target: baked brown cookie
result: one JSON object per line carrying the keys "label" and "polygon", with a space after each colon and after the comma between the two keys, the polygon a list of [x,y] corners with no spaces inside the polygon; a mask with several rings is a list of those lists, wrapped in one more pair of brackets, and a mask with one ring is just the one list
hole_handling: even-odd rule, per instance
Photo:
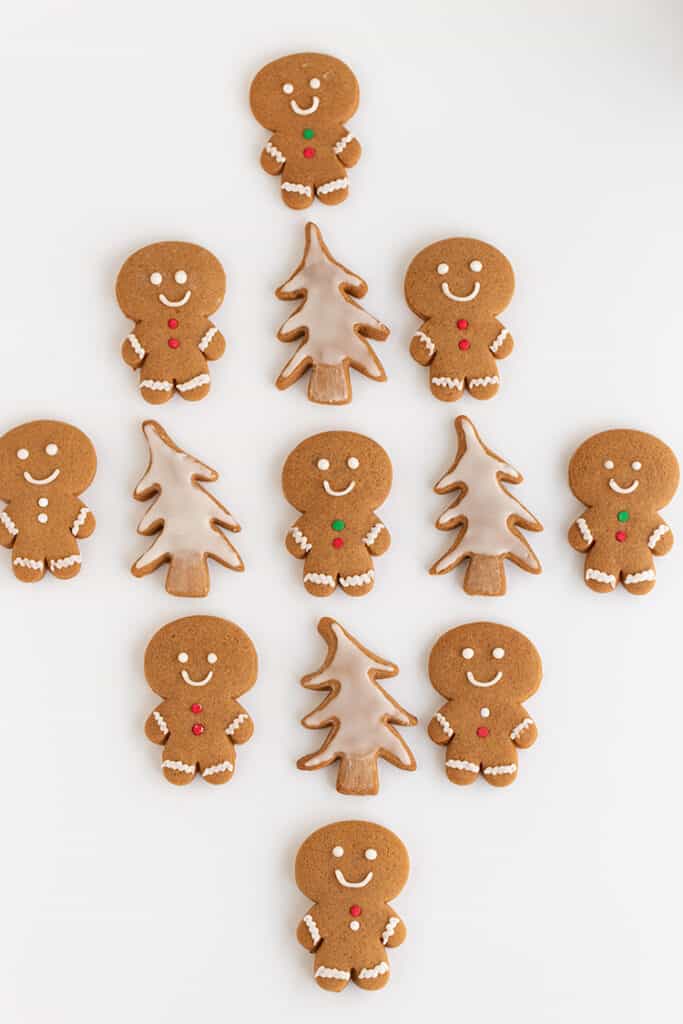
{"label": "baked brown cookie", "polygon": [[409,306],[424,321],[411,340],[410,349],[413,358],[422,365],[429,367],[431,392],[438,400],[453,402],[461,398],[466,388],[475,399],[490,399],[498,392],[500,384],[499,361],[507,357],[513,349],[513,340],[509,331],[497,318],[510,302],[514,289],[514,274],[508,259],[493,246],[475,239],[449,238],[429,245],[414,257],[407,270],[404,286],[406,300]]}
{"label": "baked brown cookie", "polygon": [[35,582],[43,577],[47,568],[56,578],[67,579],[77,576],[81,567],[80,541],[95,532],[95,517],[80,496],[94,479],[97,463],[95,449],[89,438],[79,429],[67,423],[50,420],[37,420],[15,427],[0,438],[0,498],[8,504],[0,513],[0,544],[11,550],[13,570],[16,578],[24,582]]}
{"label": "baked brown cookie", "polygon": [[334,56],[312,53],[284,56],[268,64],[257,73],[250,87],[250,103],[255,119],[272,134],[261,154],[261,165],[270,175],[282,175],[281,194],[286,205],[295,209],[307,208],[316,196],[324,204],[338,204],[348,196],[349,184],[346,169],[355,165],[361,157],[361,145],[344,124],[356,111],[359,100],[358,82],[350,68]]}
{"label": "baked brown cookie", "polygon": [[431,739],[441,745],[446,745],[446,772],[450,781],[464,786],[475,781],[480,772],[489,784],[500,787],[510,785],[517,776],[517,749],[530,747],[538,737],[537,726],[522,703],[536,692],[542,679],[542,663],[538,651],[524,635],[509,627],[489,622],[475,622],[451,629],[440,637],[432,649],[429,661],[429,675],[433,687],[448,700],[433,717],[428,728]]}
{"label": "baked brown cookie", "polygon": [[658,512],[672,500],[679,483],[679,466],[673,451],[655,436],[637,430],[615,429],[593,435],[578,448],[569,463],[569,485],[576,498],[587,506],[569,529],[568,540],[575,550],[586,553],[584,576],[586,585],[596,592],[611,592],[620,581],[631,594],[643,595],[655,586],[656,576],[653,556],[667,555],[673,545],[673,533]]}
{"label": "baked brown cookie", "polygon": [[276,384],[280,391],[289,388],[311,367],[308,396],[311,401],[326,404],[347,404],[352,398],[350,375],[351,367],[373,380],[386,381],[385,371],[368,339],[383,341],[389,336],[389,328],[370,314],[355,300],[364,296],[368,290],[365,281],[336,261],[325,244],[319,229],[314,223],[307,223],[305,231],[305,247],[303,259],[291,277],[275,291],[276,297],[285,300],[301,300],[296,310],[279,329],[277,336],[283,342],[300,341],[299,346],[278,377]]}
{"label": "baked brown cookie", "polygon": [[400,945],[406,938],[406,925],[388,901],[396,897],[404,887],[409,873],[409,859],[407,851],[400,839],[386,828],[365,821],[342,821],[318,829],[303,843],[296,857],[295,872],[298,888],[314,902],[297,927],[297,938],[302,946],[314,955],[314,976],[320,988],[339,992],[352,980],[362,989],[380,989],[388,983],[390,971],[386,948]]}
{"label": "baked brown cookie", "polygon": [[209,318],[221,306],[226,290],[225,272],[219,261],[211,252],[195,244],[180,242],[157,242],[134,252],[123,264],[116,281],[116,295],[120,308],[135,324],[133,331],[127,335],[122,346],[122,357],[131,368],[139,371],[141,395],[151,404],[168,402],[175,389],[185,400],[198,401],[208,394],[210,387],[208,361],[218,360],[225,352],[225,339]]}
{"label": "baked brown cookie", "polygon": [[208,783],[223,784],[233,777],[235,769],[235,744],[246,743],[254,733],[252,720],[245,708],[235,700],[253,686],[257,676],[257,654],[249,637],[239,626],[221,618],[210,616],[191,616],[171,622],[158,631],[147,646],[144,662],[146,678],[152,690],[164,699],[149,716],[145,724],[145,733],[152,742],[163,745],[162,770],[168,781],[176,785],[190,783],[198,771]]}
{"label": "baked brown cookie", "polygon": [[541,573],[541,563],[519,529],[540,531],[544,528],[536,517],[510,493],[505,485],[522,483],[522,474],[484,444],[472,422],[464,415],[455,419],[458,448],[454,463],[446,474],[436,484],[434,490],[440,494],[456,492],[456,498],[439,517],[436,524],[440,530],[456,530],[455,539],[448,550],[430,569],[431,574],[443,574],[451,571],[466,559],[468,564],[463,584],[464,592],[474,595],[498,596],[506,593],[505,559],[508,559],[526,571],[535,574]]}
{"label": "baked brown cookie", "polygon": [[313,436],[300,443],[286,459],[282,473],[282,485],[286,499],[302,513],[286,534],[286,548],[293,556],[304,560],[304,585],[310,594],[323,597],[332,594],[338,582],[344,592],[353,596],[363,596],[373,588],[375,575],[372,557],[382,555],[390,545],[389,531],[374,511],[388,497],[392,480],[392,467],[388,455],[380,445],[363,435],[346,431],[331,431]]}
{"label": "baked brown cookie", "polygon": [[318,622],[318,631],[328,645],[327,657],[320,669],[302,678],[302,685],[308,689],[330,691],[322,703],[301,721],[309,730],[329,727],[330,731],[319,751],[298,759],[297,766],[305,771],[320,768],[340,760],[336,787],[339,793],[361,795],[376,794],[379,790],[378,758],[382,757],[399,768],[414,770],[416,766],[412,752],[394,726],[414,726],[418,720],[403,708],[378,682],[398,675],[398,667],[375,654],[363,646],[334,619],[325,617]]}

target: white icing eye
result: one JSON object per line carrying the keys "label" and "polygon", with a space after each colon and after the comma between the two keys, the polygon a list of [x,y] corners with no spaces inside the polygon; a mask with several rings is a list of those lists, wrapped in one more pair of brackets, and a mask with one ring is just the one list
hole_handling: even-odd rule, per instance
{"label": "white icing eye", "polygon": [[505,648],[497,647],[492,650],[492,655],[495,659],[499,660],[503,658],[505,654]]}
{"label": "white icing eye", "polygon": [[317,469],[325,471],[330,468],[330,463],[328,459],[324,458],[320,458],[317,463]]}
{"label": "white icing eye", "polygon": [[187,281],[187,273],[183,270],[176,271],[174,276],[176,283],[181,284],[185,284]]}
{"label": "white icing eye", "polygon": [[483,268],[483,264],[478,260],[474,260],[469,263],[469,268],[472,272],[476,273],[480,272]]}
{"label": "white icing eye", "polygon": [[469,660],[474,656],[474,649],[467,647],[462,650],[461,654],[464,659]]}
{"label": "white icing eye", "polygon": [[47,455],[51,456],[55,456],[59,450],[57,444],[53,443],[50,443],[46,445],[45,451]]}
{"label": "white icing eye", "polygon": [[609,459],[608,459],[604,461],[603,465],[605,469],[610,470],[614,469],[614,464],[613,460]]}
{"label": "white icing eye", "polygon": [[358,458],[352,456],[347,459],[347,467],[353,470],[358,469],[360,464]]}
{"label": "white icing eye", "polygon": [[178,662],[182,664],[187,663],[189,659],[189,655],[185,652],[180,652],[177,657]]}
{"label": "white icing eye", "polygon": [[642,464],[641,462],[636,460],[631,463],[631,467],[634,471],[638,471],[642,468]]}
{"label": "white icing eye", "polygon": [[437,267],[437,273],[440,275],[446,275],[449,271],[449,265],[446,263],[440,263]]}
{"label": "white icing eye", "polygon": [[344,851],[343,847],[339,846],[335,846],[332,851],[332,855],[336,858],[340,858],[344,855]]}
{"label": "white icing eye", "polygon": [[162,283],[162,274],[158,271],[151,274],[149,279],[151,284],[158,286]]}
{"label": "white icing eye", "polygon": [[28,459],[29,455],[29,451],[25,448],[21,448],[16,453],[18,459],[24,461]]}
{"label": "white icing eye", "polygon": [[374,848],[370,848],[366,850],[364,855],[367,860],[372,861],[377,858],[377,852]]}
{"label": "white icing eye", "polygon": [[284,83],[282,87],[282,91],[287,95],[291,95],[294,91],[294,87],[292,83]]}
{"label": "white icing eye", "polygon": [[218,661],[218,656],[214,653],[212,652],[207,655],[207,661],[208,663],[213,665],[214,664]]}
{"label": "white icing eye", "polygon": [[314,90],[319,89],[321,84],[319,79],[317,78],[312,78],[309,83],[310,88]]}

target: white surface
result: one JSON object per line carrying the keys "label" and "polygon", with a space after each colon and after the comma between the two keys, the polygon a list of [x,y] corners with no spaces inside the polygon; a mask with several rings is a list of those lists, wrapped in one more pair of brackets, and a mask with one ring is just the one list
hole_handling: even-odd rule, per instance
{"label": "white surface", "polygon": [[[20,586],[2,557],[3,707],[0,723],[3,775],[1,1017],[10,1024],[251,1019],[402,1020],[443,1016],[482,1022],[654,1021],[677,993],[680,905],[680,603],[683,545],[661,563],[657,589],[646,599],[593,596],[581,583],[581,560],[565,543],[565,529],[578,509],[564,482],[568,455],[592,431],[623,424],[654,431],[683,453],[680,411],[681,336],[681,8],[673,3],[422,3],[408,16],[400,4],[148,3],[41,2],[5,9],[0,83],[3,99],[1,334],[6,357],[0,386],[1,430],[38,416],[65,417],[85,429],[97,445],[100,469],[88,498],[99,519],[78,582]],[[515,266],[519,286],[504,319],[518,341],[499,397],[489,404],[461,401],[487,440],[526,473],[519,495],[547,526],[534,540],[546,570],[539,579],[509,568],[509,594],[498,600],[467,599],[454,575],[431,579],[425,571],[446,540],[431,524],[445,503],[429,489],[453,456],[455,409],[430,398],[425,372],[407,354],[415,320],[402,300],[402,275],[411,256],[434,238],[459,233],[476,235],[501,247]],[[145,542],[134,534],[143,507],[128,497],[147,461],[139,423],[149,413],[118,350],[129,325],[113,300],[114,275],[128,252],[165,237],[197,240],[219,254],[228,272],[230,292],[216,320],[231,342],[208,400],[192,406],[176,398],[158,416],[174,438],[223,473],[217,491],[240,521],[244,576],[215,568],[210,598],[196,603],[167,597],[160,574],[136,581],[127,570]],[[287,210],[257,160],[266,135],[250,116],[246,95],[251,77],[267,59],[301,49],[327,49],[351,63],[361,83],[362,103],[351,125],[365,147],[346,205],[312,210],[334,254],[369,281],[368,305],[394,328],[381,353],[391,381],[381,386],[354,375],[352,406],[328,410],[308,404],[303,383],[281,395],[271,384],[289,351],[273,335],[290,308],[271,295],[300,259],[306,215]],[[319,824],[358,815],[394,828],[410,848],[413,875],[396,905],[409,925],[408,941],[391,955],[394,975],[384,993],[323,994],[312,981],[312,963],[292,935],[308,904],[293,883],[292,864],[299,842]],[[260,655],[260,680],[244,701],[256,722],[256,737],[240,751],[236,778],[224,788],[168,786],[141,727],[155,700],[142,675],[143,648],[156,627],[196,611],[233,616],[253,637]],[[543,653],[546,679],[528,707],[541,726],[538,746],[521,754],[519,780],[508,790],[452,787],[423,728],[439,702],[425,675],[427,652],[444,628],[472,618],[498,618],[528,633]],[[395,538],[369,598],[315,601],[300,586],[301,565],[283,550],[283,535],[294,515],[279,492],[279,470],[285,454],[307,434],[333,427],[357,428],[383,443],[395,462],[395,487],[382,513]],[[380,797],[362,800],[336,795],[333,769],[304,775],[293,764],[320,739],[297,722],[315,703],[297,680],[323,660],[315,622],[329,613],[402,670],[391,692],[422,721],[406,733],[419,762],[414,775],[382,765]],[[681,498],[665,514],[681,536]]]}

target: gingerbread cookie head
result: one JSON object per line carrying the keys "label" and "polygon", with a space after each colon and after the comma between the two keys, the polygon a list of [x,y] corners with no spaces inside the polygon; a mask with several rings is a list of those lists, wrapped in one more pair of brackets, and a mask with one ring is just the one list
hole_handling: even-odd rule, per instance
{"label": "gingerbread cookie head", "polygon": [[321,828],[308,837],[298,852],[295,865],[296,882],[300,890],[313,901],[320,904],[334,900],[345,900],[362,895],[365,903],[384,903],[396,897],[404,887],[409,873],[409,858],[406,848],[399,838],[387,829],[370,822],[354,821],[342,821]]}
{"label": "gingerbread cookie head", "polygon": [[30,499],[37,495],[49,494],[48,501],[69,495],[78,495],[89,486],[95,475],[97,463],[95,449],[87,436],[77,428],[67,423],[50,420],[38,420],[21,425],[7,432],[0,440],[0,497],[5,500]]}
{"label": "gingerbread cookie head", "polygon": [[254,646],[245,632],[232,622],[214,616],[189,616],[167,624],[154,635],[145,652],[145,676],[152,690],[166,699],[187,699],[189,706],[200,694],[203,705],[219,704],[227,698],[239,697],[254,685],[257,673],[257,656]]}
{"label": "gingerbread cookie head", "polygon": [[433,647],[429,661],[429,677],[435,689],[450,700],[456,700],[461,707],[480,703],[484,696],[489,703],[518,703],[531,697],[538,689],[542,676],[542,665],[539,653],[529,639],[514,629],[491,622],[475,622],[454,628],[442,635]]}
{"label": "gingerbread cookie head", "polygon": [[301,512],[316,511],[323,513],[332,505],[336,511],[360,508],[376,509],[385,501],[391,488],[392,468],[388,455],[380,445],[366,436],[346,431],[331,431],[312,436],[297,446],[286,459],[282,474],[283,491],[288,501]]}
{"label": "gingerbread cookie head", "polygon": [[569,485],[575,496],[588,507],[622,505],[626,502],[633,508],[658,510],[666,506],[672,499],[677,489],[679,480],[679,466],[673,451],[663,442],[654,436],[637,430],[615,429],[596,434],[586,440],[573,455],[569,465]]}
{"label": "gingerbread cookie head", "polygon": [[222,266],[213,254],[201,246],[182,242],[158,242],[137,250],[123,264],[116,281],[116,295],[120,308],[131,319],[137,322],[156,319],[165,322],[178,310],[185,316],[210,316],[219,308],[225,295],[226,277]]}
{"label": "gingerbread cookie head", "polygon": [[268,64],[257,73],[250,88],[250,103],[253,114],[262,126],[269,130],[287,133],[299,133],[321,124],[336,124],[345,121],[353,115],[358,107],[359,89],[355,75],[345,63],[329,55],[309,53],[284,56]]}
{"label": "gingerbread cookie head", "polygon": [[424,320],[431,318],[446,318],[454,320],[466,315],[473,319],[479,316],[496,316],[508,306],[514,290],[514,274],[508,259],[495,247],[475,239],[463,238],[450,238],[431,244],[417,254],[408,267],[404,285],[406,301],[412,310]]}

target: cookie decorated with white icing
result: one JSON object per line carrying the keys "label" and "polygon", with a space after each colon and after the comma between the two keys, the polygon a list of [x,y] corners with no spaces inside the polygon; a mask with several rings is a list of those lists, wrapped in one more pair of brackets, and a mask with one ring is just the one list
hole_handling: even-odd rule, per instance
{"label": "cookie decorated with white icing", "polygon": [[329,991],[342,991],[351,980],[361,989],[382,989],[389,981],[390,967],[386,949],[399,946],[406,938],[406,925],[389,901],[397,897],[404,887],[409,875],[409,857],[405,846],[395,834],[379,825],[363,821],[342,821],[318,829],[303,843],[296,857],[295,871],[297,886],[313,903],[298,925],[297,938],[300,944],[314,956],[314,978],[320,987]]}
{"label": "cookie decorated with white icing", "polygon": [[433,489],[439,494],[455,493],[456,497],[438,518],[436,525],[441,530],[456,531],[454,540],[447,552],[438,559],[430,569],[430,573],[440,575],[451,571],[464,561],[468,562],[463,585],[466,593],[474,595],[498,596],[506,593],[505,561],[509,560],[529,573],[541,573],[541,563],[520,530],[541,531],[543,527],[539,521],[508,489],[508,485],[517,485],[523,481],[522,474],[484,444],[472,422],[464,415],[455,419],[458,448],[454,463]]}
{"label": "cookie decorated with white icing", "polygon": [[322,618],[318,624],[318,630],[328,647],[326,658],[319,670],[303,677],[302,685],[308,689],[329,691],[321,704],[301,720],[307,729],[329,728],[329,732],[319,750],[298,760],[298,767],[305,770],[314,770],[339,761],[336,789],[339,793],[359,795],[376,794],[379,790],[378,759],[383,758],[400,769],[415,770],[415,757],[396,727],[416,725],[417,719],[403,708],[378,682],[398,675],[398,667],[370,651],[332,618]]}
{"label": "cookie decorated with white icing", "polygon": [[80,541],[90,536],[95,530],[95,517],[80,494],[93,482],[97,465],[96,452],[90,439],[79,429],[67,423],[50,420],[37,420],[13,428],[0,439],[0,497],[6,504],[0,513],[0,544],[10,550],[14,576],[22,582],[35,582],[44,577],[46,570],[58,579],[68,579],[77,575],[81,567]]}
{"label": "cookie decorated with white icing", "polygon": [[538,738],[537,726],[522,703],[538,690],[542,677],[541,658],[534,645],[521,633],[509,627],[490,622],[474,622],[451,629],[439,638],[432,649],[429,660],[429,674],[432,686],[448,700],[434,715],[428,727],[429,735],[435,743],[446,746],[445,768],[448,779],[458,785],[472,784],[481,773],[486,782],[497,787],[507,786],[516,779],[518,770],[518,749],[530,747]]}
{"label": "cookie decorated with white icing", "polygon": [[288,207],[304,210],[316,198],[328,205],[340,204],[350,192],[347,169],[355,165],[361,157],[361,145],[345,124],[358,108],[359,88],[355,75],[347,65],[335,57],[314,53],[301,53],[280,58],[263,67],[254,78],[250,90],[250,107],[258,122],[271,133],[261,155],[261,167],[271,175],[281,177],[281,196]]}
{"label": "cookie decorated with white icing", "polygon": [[298,348],[282,370],[276,383],[280,390],[287,389],[310,369],[308,396],[311,401],[331,405],[349,403],[352,397],[350,374],[351,367],[373,380],[386,381],[385,371],[369,340],[385,341],[389,334],[389,328],[369,313],[356,300],[366,295],[367,286],[364,280],[336,261],[325,244],[319,229],[314,223],[307,223],[305,231],[305,246],[303,259],[290,278],[276,290],[276,296],[283,300],[300,300],[297,309],[280,327],[277,336],[283,342],[299,342]]}
{"label": "cookie decorated with white icing", "polygon": [[154,635],[147,647],[144,661],[145,675],[151,689],[164,699],[152,712],[145,723],[145,733],[151,741],[162,746],[162,771],[167,780],[176,785],[186,785],[198,774],[207,782],[217,785],[226,783],[234,777],[236,766],[235,745],[247,742],[253,734],[253,723],[248,711],[235,699],[253,687],[257,676],[257,653],[249,637],[239,626],[221,618],[209,616],[190,616],[167,624]]}
{"label": "cookie decorated with white icing", "polygon": [[202,484],[218,480],[219,474],[200,460],[179,448],[160,424],[154,421],[146,421],[141,425],[149,447],[149,464],[132,495],[139,501],[154,500],[138,524],[138,533],[144,536],[155,535],[152,545],[136,560],[131,569],[134,576],[142,578],[167,562],[166,589],[168,593],[182,597],[203,597],[208,594],[210,585],[208,562],[209,558],[234,571],[243,571],[244,566],[240,556],[223,531],[239,532],[240,526],[228,510]]}
{"label": "cookie decorated with white icing", "polygon": [[226,288],[226,275],[218,259],[204,247],[184,242],[160,242],[146,246],[130,255],[120,270],[116,283],[116,295],[120,308],[135,324],[122,343],[122,356],[127,365],[139,372],[139,389],[144,399],[153,404],[166,403],[175,392],[188,401],[198,401],[207,395],[210,388],[209,362],[219,359],[225,351],[225,339],[210,318],[222,304]]}
{"label": "cookie decorated with white icing", "polygon": [[467,390],[472,397],[482,400],[490,399],[498,392],[501,381],[499,363],[513,352],[513,340],[509,330],[498,318],[511,300],[514,289],[514,274],[508,259],[492,245],[471,238],[449,238],[429,245],[414,257],[406,273],[404,287],[406,300],[411,310],[424,321],[411,339],[410,353],[417,362],[429,368],[431,393],[440,400],[450,402],[458,401]]}
{"label": "cookie decorated with white icing", "polygon": [[390,533],[375,511],[388,497],[392,480],[392,466],[388,455],[378,443],[365,436],[347,431],[331,431],[313,436],[300,443],[286,459],[282,473],[282,484],[285,497],[301,514],[287,532],[286,547],[290,554],[303,561],[303,583],[308,592],[319,597],[331,595],[339,584],[344,593],[360,597],[372,589],[375,579],[374,558],[386,552],[390,544]]}
{"label": "cookie decorated with white icing", "polygon": [[629,429],[613,429],[593,435],[578,448],[569,463],[569,484],[573,493],[586,507],[570,526],[568,537],[569,543],[576,551],[585,553],[584,580],[588,587],[597,593],[608,593],[614,590],[619,582],[632,594],[643,595],[652,590],[656,583],[655,557],[667,554],[673,546],[673,532],[658,512],[674,498],[679,482],[679,466],[675,454],[666,444],[651,434]]}

